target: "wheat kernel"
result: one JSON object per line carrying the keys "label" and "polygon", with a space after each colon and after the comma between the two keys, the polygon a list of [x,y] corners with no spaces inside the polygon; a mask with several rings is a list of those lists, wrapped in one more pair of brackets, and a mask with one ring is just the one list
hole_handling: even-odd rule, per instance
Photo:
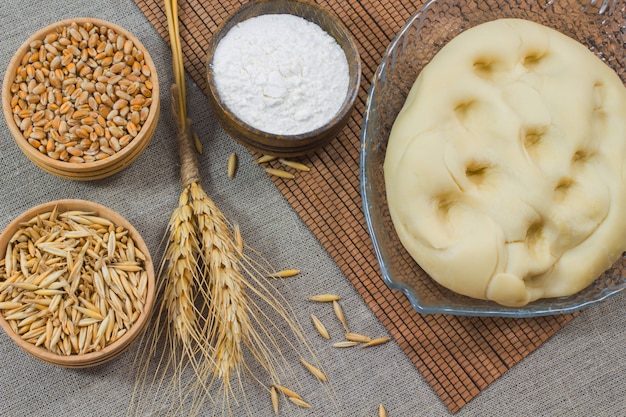
{"label": "wheat kernel", "polygon": [[270,168],[264,168],[265,172],[271,175],[282,178],[287,179],[292,179],[296,177],[292,174],[286,171],[278,169]]}
{"label": "wheat kernel", "polygon": [[296,269],[286,269],[274,273],[269,275],[270,278],[285,278],[292,277],[300,273],[300,270]]}
{"label": "wheat kernel", "polygon": [[295,392],[281,385],[275,384],[274,385],[274,386],[276,389],[284,394],[289,397],[301,399],[301,396]]}
{"label": "wheat kernel", "polygon": [[347,339],[346,340],[364,343],[367,343],[371,341],[371,338],[365,335],[360,334],[356,333],[346,333],[345,338]]}
{"label": "wheat kernel", "polygon": [[306,408],[311,408],[311,405],[307,403],[301,399],[294,397],[288,397],[289,400],[293,403],[301,407]]}
{"label": "wheat kernel", "polygon": [[304,164],[289,160],[281,158],[278,161],[284,165],[297,170],[299,171],[303,171],[307,172],[310,171],[310,168]]}
{"label": "wheat kernel", "polygon": [[319,369],[313,365],[302,358],[300,358],[300,362],[304,365],[307,370],[321,381],[326,383],[327,379],[327,378],[325,374]]}
{"label": "wheat kernel", "polygon": [[341,341],[343,342],[338,342],[333,344],[333,347],[340,348],[344,348],[353,347],[359,344],[358,342],[354,341]]}
{"label": "wheat kernel", "polygon": [[278,415],[279,411],[278,393],[275,387],[271,387],[270,391],[270,395],[273,408],[275,415]]}
{"label": "wheat kernel", "polygon": [[237,168],[237,157],[236,153],[231,153],[228,160],[228,168],[227,173],[229,178],[234,178]]}
{"label": "wheat kernel", "polygon": [[314,325],[316,329],[321,336],[326,339],[330,339],[330,336],[326,328],[320,320],[313,314],[311,314],[311,318]]}
{"label": "wheat kernel", "polygon": [[380,337],[378,338],[372,339],[372,340],[362,345],[361,347],[364,348],[370,347],[382,344],[389,342],[390,338],[388,337]]}
{"label": "wheat kernel", "polygon": [[337,301],[341,298],[339,295],[331,294],[320,294],[318,295],[311,296],[310,295],[309,300],[319,302],[328,302]]}
{"label": "wheat kernel", "polygon": [[276,156],[268,155],[262,155],[262,156],[258,158],[255,162],[258,164],[260,164],[270,162],[276,160],[277,158]]}

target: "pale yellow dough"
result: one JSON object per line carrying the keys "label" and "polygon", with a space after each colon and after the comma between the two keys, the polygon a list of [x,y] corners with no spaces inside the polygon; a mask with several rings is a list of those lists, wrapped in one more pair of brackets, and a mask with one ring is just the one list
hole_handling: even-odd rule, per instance
{"label": "pale yellow dough", "polygon": [[616,73],[578,42],[554,30],[525,20],[503,19],[486,23],[464,32],[447,44],[421,72],[391,130],[384,168],[389,208],[399,239],[421,267],[435,280],[453,291],[475,298],[492,300],[505,306],[521,306],[540,298],[563,296],[578,292],[611,266],[626,249],[626,89]]}

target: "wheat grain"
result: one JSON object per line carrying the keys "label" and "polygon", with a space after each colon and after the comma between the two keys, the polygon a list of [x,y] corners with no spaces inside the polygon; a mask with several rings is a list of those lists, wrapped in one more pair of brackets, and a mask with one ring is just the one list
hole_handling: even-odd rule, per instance
{"label": "wheat grain", "polygon": [[243,256],[244,246],[243,238],[238,224],[235,224],[233,228],[233,238],[235,246],[239,255],[239,256]]}
{"label": "wheat grain", "polygon": [[192,132],[194,144],[195,148],[199,155],[203,153],[203,146],[201,141],[199,137],[196,132]]}
{"label": "wheat grain", "polygon": [[299,171],[303,171],[307,172],[310,171],[310,168],[304,164],[289,160],[280,157],[279,162],[282,164],[291,168],[295,169]]}
{"label": "wheat grain", "polygon": [[300,361],[305,367],[312,374],[321,381],[323,382],[327,382],[327,376],[318,368],[304,359],[300,357]]}
{"label": "wheat grain", "polygon": [[338,342],[333,344],[333,347],[340,348],[344,348],[353,347],[359,344],[359,342],[353,341],[341,341],[343,342]]}
{"label": "wheat grain", "polygon": [[278,159],[276,156],[268,155],[262,155],[262,156],[258,158],[255,162],[258,164],[260,164],[270,162],[275,160]]}
{"label": "wheat grain", "polygon": [[24,304],[17,302],[12,302],[6,301],[8,302],[0,302],[0,310],[10,310],[21,307]]}
{"label": "wheat grain", "polygon": [[375,346],[389,342],[390,338],[388,337],[381,337],[373,339],[372,340],[360,346],[363,348],[367,348],[370,347]]}
{"label": "wheat grain", "polygon": [[330,336],[326,328],[320,320],[313,314],[311,314],[311,318],[315,328],[322,337],[326,339],[330,339]]}
{"label": "wheat grain", "polygon": [[103,320],[104,318],[98,311],[92,310],[88,308],[81,307],[81,306],[74,305],[71,307],[80,312],[86,316],[97,320]]}
{"label": "wheat grain", "polygon": [[301,270],[295,269],[286,269],[270,274],[269,277],[272,278],[285,278],[292,277],[299,274]]}
{"label": "wheat grain", "polygon": [[383,405],[381,404],[380,403],[378,410],[378,416],[381,417],[387,417],[387,413]]}
{"label": "wheat grain", "polygon": [[275,387],[271,387],[270,392],[271,401],[272,405],[275,415],[278,415],[279,411],[279,402],[278,393]]}
{"label": "wheat grain", "polygon": [[267,168],[264,168],[265,172],[271,175],[282,178],[287,179],[292,179],[296,177],[292,174],[286,171],[278,169],[266,167]]}
{"label": "wheat grain", "polygon": [[348,333],[350,332],[344,312],[341,306],[337,300],[333,300],[333,309],[336,316],[344,328],[344,330]]}
{"label": "wheat grain", "polygon": [[233,179],[236,173],[238,161],[237,162],[237,157],[236,153],[231,153],[228,160],[228,168],[227,173],[229,178]]}
{"label": "wheat grain", "polygon": [[273,385],[277,390],[289,397],[301,399],[303,398],[300,395],[293,391],[281,385],[276,384],[274,385]]}
{"label": "wheat grain", "polygon": [[358,342],[363,343],[367,343],[371,341],[371,338],[365,335],[360,334],[358,333],[350,332],[345,335],[346,340]]}
{"label": "wheat grain", "polygon": [[317,295],[309,296],[309,300],[317,302],[330,302],[337,301],[341,298],[339,295],[331,294],[321,294]]}
{"label": "wheat grain", "polygon": [[299,398],[292,397],[288,397],[289,400],[300,407],[307,408],[311,408],[312,406],[301,399]]}

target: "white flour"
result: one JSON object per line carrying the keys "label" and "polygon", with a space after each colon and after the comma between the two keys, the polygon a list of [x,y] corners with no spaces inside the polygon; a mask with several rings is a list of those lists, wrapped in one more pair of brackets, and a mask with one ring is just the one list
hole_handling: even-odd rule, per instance
{"label": "white flour", "polygon": [[230,110],[246,123],[265,132],[279,134],[298,134],[308,132],[320,127],[334,117],[341,107],[347,95],[349,79],[347,59],[343,51],[334,39],[317,25],[302,18],[287,14],[262,15],[249,19],[232,28],[217,45],[213,60],[214,79],[220,96]]}

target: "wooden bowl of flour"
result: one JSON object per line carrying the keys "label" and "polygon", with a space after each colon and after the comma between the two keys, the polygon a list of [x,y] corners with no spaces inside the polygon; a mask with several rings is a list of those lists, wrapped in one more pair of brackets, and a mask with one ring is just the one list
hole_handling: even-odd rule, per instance
{"label": "wooden bowl of flour", "polygon": [[[283,157],[292,157],[311,153],[337,136],[348,121],[358,94],[361,77],[361,63],[359,53],[352,35],[338,18],[325,9],[311,2],[299,0],[278,0],[272,1],[258,0],[245,4],[223,21],[209,43],[207,54],[209,93],[209,102],[216,118],[227,133],[240,143],[252,150],[260,153]],[[322,124],[315,128],[294,134],[271,130],[252,122],[245,122],[229,104],[230,100],[216,82],[215,52],[223,39],[234,27],[250,19],[268,15],[292,15],[303,19],[316,25],[333,38],[344,53],[347,61],[347,86],[345,96],[340,96],[338,110],[325,119]],[[259,119],[274,117],[270,108],[258,110]],[[293,110],[294,114],[287,117],[298,118],[296,109],[288,109],[282,114],[288,114]],[[329,85],[322,85],[317,88],[318,92],[334,88]],[[321,68],[307,68],[306,71],[322,71]]]}

